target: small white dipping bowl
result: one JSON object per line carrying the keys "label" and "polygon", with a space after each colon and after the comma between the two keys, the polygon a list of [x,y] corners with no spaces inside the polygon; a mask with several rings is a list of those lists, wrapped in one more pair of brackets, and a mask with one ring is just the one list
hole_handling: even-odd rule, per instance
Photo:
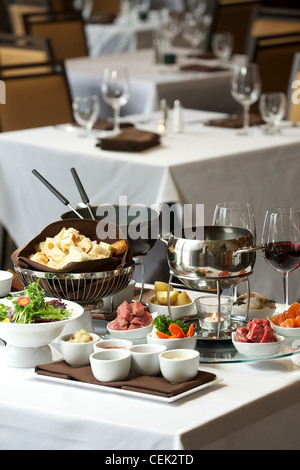
{"label": "small white dipping bowl", "polygon": [[130,371],[131,361],[131,353],[127,350],[121,349],[123,350],[112,349],[114,350],[103,350],[95,352],[90,355],[90,361],[92,372],[94,376],[98,381],[102,382],[106,382],[122,380],[126,379]]}
{"label": "small white dipping bowl", "polygon": [[159,355],[161,352],[166,351],[166,347],[161,345],[144,344],[132,346],[129,350],[131,354],[131,367],[133,372],[137,375],[157,376],[160,372]]}
{"label": "small white dipping bowl", "polygon": [[130,330],[113,330],[108,327],[107,328],[108,333],[114,338],[130,340],[136,340],[145,338],[149,332],[151,332],[153,328],[152,324],[148,325],[148,326]]}
{"label": "small white dipping bowl", "polygon": [[13,278],[13,274],[7,271],[1,270],[0,271],[0,296],[1,298],[9,295],[10,294]]}
{"label": "small white dipping bowl", "polygon": [[244,343],[236,341],[236,334],[235,331],[232,335],[232,341],[234,346],[241,355],[251,357],[266,357],[275,355],[279,352],[285,339],[284,336],[276,335],[278,341],[271,343]]}
{"label": "small white dipping bowl", "polygon": [[94,346],[94,352],[101,351],[99,350],[119,349],[129,349],[133,344],[131,341],[119,339],[110,339],[106,340],[101,340],[95,343]]}
{"label": "small white dipping bowl", "polygon": [[194,350],[186,349],[177,349],[163,352],[159,355],[159,359],[161,372],[163,376],[168,382],[176,384],[177,383],[182,383],[191,380],[197,376],[199,365],[199,352]]}
{"label": "small white dipping bowl", "polygon": [[61,353],[64,359],[67,363],[73,367],[79,367],[89,365],[89,358],[92,353],[94,349],[94,344],[98,342],[101,338],[97,335],[92,333],[87,333],[92,337],[92,341],[84,343],[75,343],[67,341],[71,338],[70,334],[62,336],[59,340],[59,342],[61,349]]}
{"label": "small white dipping bowl", "polygon": [[[195,306],[195,302],[191,298],[191,303],[185,305],[175,306],[170,306],[171,311],[173,320],[180,319],[185,317],[190,316],[194,313]],[[160,315],[164,315],[169,316],[169,310],[168,306],[166,306],[155,304],[150,301],[154,299],[153,297],[148,303],[148,307],[151,314],[156,313],[156,312]]]}
{"label": "small white dipping bowl", "polygon": [[190,337],[180,338],[172,338],[168,339],[160,338],[151,333],[147,335],[147,343],[150,344],[166,346],[167,350],[178,349],[195,349],[197,342],[197,333],[194,333],[194,335]]}

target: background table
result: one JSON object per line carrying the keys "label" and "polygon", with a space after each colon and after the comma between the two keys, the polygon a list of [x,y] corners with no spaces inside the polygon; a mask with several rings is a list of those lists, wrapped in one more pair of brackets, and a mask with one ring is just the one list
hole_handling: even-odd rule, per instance
{"label": "background table", "polygon": [[[235,113],[241,109],[231,96],[230,91],[231,71],[227,70],[214,72],[197,72],[177,71],[180,64],[200,63],[188,57],[189,49],[181,48],[175,50],[178,54],[178,66],[155,65],[154,49],[141,50],[131,53],[115,54],[99,57],[72,59],[66,61],[66,69],[71,91],[73,96],[96,94],[101,98],[101,116],[106,117],[112,115],[111,108],[103,101],[100,90],[101,75],[103,68],[111,66],[122,66],[128,68],[131,84],[131,95],[127,104],[121,108],[121,115],[149,113],[159,109],[160,100],[164,98],[172,108],[174,100],[180,100],[185,108],[198,109],[218,112]],[[216,65],[216,61],[205,61],[206,64]],[[241,60],[240,56],[235,60]]]}
{"label": "background table", "polygon": [[[253,137],[238,136],[236,130],[216,128],[202,125],[211,114],[185,110],[185,132],[181,134],[170,134],[163,138],[161,146],[142,153],[129,153],[103,151],[96,147],[94,138],[79,138],[77,132],[66,132],[64,127],[38,129],[0,134],[0,220],[19,246],[35,237],[45,226],[56,220],[68,209],[57,200],[31,172],[35,168],[75,206],[81,201],[69,169],[75,167],[93,204],[120,204],[120,196],[124,196],[129,204],[137,203],[156,206],[168,202],[177,202],[181,204],[204,204],[205,223],[210,226],[216,203],[226,201],[246,201],[252,204],[257,226],[257,237],[259,243],[265,213],[268,208],[278,206],[300,207],[299,180],[299,149],[300,137],[299,128],[293,128],[288,124],[280,136],[265,136],[259,128]],[[254,272],[250,279],[252,289],[282,303],[283,296],[282,276],[267,265],[259,251]],[[166,246],[160,240],[145,258],[147,282],[151,282],[168,273],[166,261]],[[300,300],[300,270],[295,270],[290,277],[290,301]],[[148,119],[144,116],[130,118],[137,126],[147,129],[156,129],[159,115],[155,114]]]}
{"label": "background table", "polygon": [[86,24],[85,29],[89,53],[91,57],[110,54],[115,54],[127,52],[132,52],[140,49],[151,48],[153,44],[154,33],[158,27],[158,15],[154,15],[152,14],[147,21],[141,21],[137,19],[135,21],[126,23],[121,19],[117,19],[113,24]]}
{"label": "background table", "polygon": [[[82,389],[76,387],[32,380],[32,370],[7,368],[3,362],[4,347],[0,343],[0,371],[1,377],[0,400],[0,449],[15,450],[86,450],[90,449],[119,450],[210,450],[299,450],[300,382],[299,354],[288,358],[258,362],[226,364],[200,364],[200,369],[216,374],[223,381],[175,403],[163,403],[134,397],[126,397],[115,393]],[[61,359],[60,353],[54,348],[54,359]],[[103,331],[104,324],[98,328]]]}

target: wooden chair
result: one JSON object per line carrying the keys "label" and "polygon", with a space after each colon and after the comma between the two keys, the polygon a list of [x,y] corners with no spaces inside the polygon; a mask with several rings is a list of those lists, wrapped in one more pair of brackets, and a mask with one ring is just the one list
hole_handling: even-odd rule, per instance
{"label": "wooden chair", "polygon": [[[61,63],[59,67],[52,64],[47,64],[52,71],[45,73],[34,73],[37,64],[33,64],[33,73],[25,75],[14,75],[9,76],[1,74],[4,69],[0,70],[0,80],[5,76],[6,99],[6,104],[0,106],[0,131],[4,132],[73,122],[72,101],[68,83],[64,67]],[[28,68],[29,64],[24,67]]]}
{"label": "wooden chair", "polygon": [[263,0],[219,0],[215,4],[212,2],[212,14],[213,21],[212,32],[231,32],[234,37],[234,42],[233,53],[237,53],[239,54],[244,53],[246,40],[247,40],[247,33],[250,20],[252,16],[253,9],[262,6]]}
{"label": "wooden chair", "polygon": [[8,15],[10,20],[11,28],[12,32],[16,35],[26,35],[23,15],[27,14],[42,13],[50,11],[47,5],[43,5],[35,4],[37,5],[18,3],[9,3],[7,6]]}
{"label": "wooden chair", "polygon": [[[10,66],[16,66],[15,68],[11,68],[10,71],[4,69],[4,76],[6,73],[11,74],[26,73],[26,69],[17,67],[18,65],[48,63],[53,61],[50,45],[48,40],[44,38],[36,38],[28,36],[16,36],[12,34],[4,33],[0,34],[0,68],[4,68]],[[32,73],[31,66],[27,72]],[[38,72],[37,68],[36,72]]]}
{"label": "wooden chair", "polygon": [[41,15],[37,14],[29,15],[24,15],[25,30],[27,35],[32,36],[45,38],[49,39],[54,60],[58,62],[75,57],[82,57],[88,55],[88,50],[83,20],[80,13],[48,13]]}
{"label": "wooden chair", "polygon": [[286,118],[292,122],[300,122],[300,52],[297,52],[294,56],[293,64],[292,65],[287,93],[287,107]]}
{"label": "wooden chair", "polygon": [[273,91],[286,93],[290,79],[290,75],[295,53],[300,50],[300,34],[288,34],[286,35],[258,37],[255,42],[255,46],[249,56],[249,62],[253,62],[257,63],[260,71],[262,82],[262,92],[271,92]]}
{"label": "wooden chair", "polygon": [[121,0],[93,0],[92,16],[93,15],[103,14],[106,15],[116,15],[120,13],[121,9]]}
{"label": "wooden chair", "polygon": [[291,34],[300,34],[300,9],[263,7],[264,8],[254,8],[249,22],[247,34],[247,39],[245,47],[245,53],[251,56],[259,38],[285,36]]}

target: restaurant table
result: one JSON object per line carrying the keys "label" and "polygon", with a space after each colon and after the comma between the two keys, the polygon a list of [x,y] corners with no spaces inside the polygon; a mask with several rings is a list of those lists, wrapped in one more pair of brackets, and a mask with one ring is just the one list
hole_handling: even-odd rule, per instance
{"label": "restaurant table", "polygon": [[[101,102],[101,116],[106,117],[112,115],[111,107],[106,104],[101,95],[100,86],[102,70],[106,67],[122,66],[128,69],[130,79],[131,93],[127,104],[121,108],[121,115],[150,113],[158,109],[161,99],[166,99],[171,108],[175,100],[180,100],[183,106],[187,108],[229,113],[236,113],[239,107],[232,97],[230,91],[231,73],[230,69],[215,71],[196,72],[179,70],[181,65],[204,64],[213,67],[219,66],[217,61],[193,59],[188,57],[191,49],[181,48],[175,48],[174,52],[178,55],[178,63],[174,65],[155,64],[155,50],[151,48],[128,53],[114,54],[97,57],[86,57],[67,60],[65,65],[72,96],[97,94]],[[237,56],[234,60],[239,61],[243,60],[241,56]]]}
{"label": "restaurant table", "polygon": [[[204,125],[205,120],[220,115],[192,110],[184,110],[184,133],[172,134],[172,112],[169,118],[169,134],[163,137],[161,145],[143,152],[105,151],[96,146],[98,132],[87,138],[79,137],[80,129],[69,126],[47,127],[0,134],[0,220],[19,247],[32,239],[49,224],[59,219],[61,214],[69,210],[31,173],[34,168],[40,173],[75,206],[82,201],[69,169],[75,167],[90,199],[91,205],[135,203],[164,208],[166,203],[191,204],[194,212],[197,204],[204,204],[204,221],[206,225],[211,225],[215,204],[226,201],[245,201],[252,204],[257,227],[257,241],[260,242],[265,213],[268,208],[281,206],[300,207],[299,178],[299,157],[300,129],[286,122],[280,135],[265,135],[262,128],[253,128],[253,135],[245,136],[238,135],[238,130]],[[279,302],[283,300],[283,288],[282,275],[271,268],[264,259],[261,252],[257,252],[256,264],[250,279],[251,289]],[[147,282],[154,282],[164,268],[168,277],[168,268],[166,264],[167,248],[159,239],[155,246],[145,258]],[[127,116],[125,120],[134,123],[140,129],[156,130],[160,113],[155,113],[148,116]],[[296,270],[290,274],[290,300],[297,301],[300,297],[300,270]],[[240,287],[243,292],[246,288],[244,282]]]}
{"label": "restaurant table", "polygon": [[[143,396],[131,396],[114,391],[80,388],[73,382],[62,383],[50,381],[35,375],[33,369],[8,367],[5,363],[5,346],[0,342],[0,372],[1,376],[0,399],[0,450],[124,450],[133,452],[138,450],[169,451],[211,450],[299,450],[300,384],[299,353],[284,358],[240,363],[199,363],[199,369],[217,375],[217,381],[207,388],[173,402],[165,402]],[[54,340],[52,347],[54,360],[61,360],[58,343]],[[106,322],[95,321],[97,333],[104,334],[106,330]]]}
{"label": "restaurant table", "polygon": [[101,55],[116,54],[127,52],[132,52],[140,49],[151,48],[153,44],[154,33],[158,27],[158,16],[151,15],[147,21],[142,21],[138,19],[126,22],[121,18],[117,18],[113,23],[109,24],[93,23],[84,25],[87,39],[87,43],[90,57],[96,57]]}

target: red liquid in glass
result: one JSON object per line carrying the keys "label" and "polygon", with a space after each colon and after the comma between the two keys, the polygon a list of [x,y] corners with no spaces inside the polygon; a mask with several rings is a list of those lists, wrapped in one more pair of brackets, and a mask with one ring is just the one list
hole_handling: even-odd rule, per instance
{"label": "red liquid in glass", "polygon": [[269,264],[275,269],[281,272],[289,272],[295,269],[300,266],[300,243],[284,242],[277,242],[275,243],[270,243],[266,244],[264,251],[265,257]]}

